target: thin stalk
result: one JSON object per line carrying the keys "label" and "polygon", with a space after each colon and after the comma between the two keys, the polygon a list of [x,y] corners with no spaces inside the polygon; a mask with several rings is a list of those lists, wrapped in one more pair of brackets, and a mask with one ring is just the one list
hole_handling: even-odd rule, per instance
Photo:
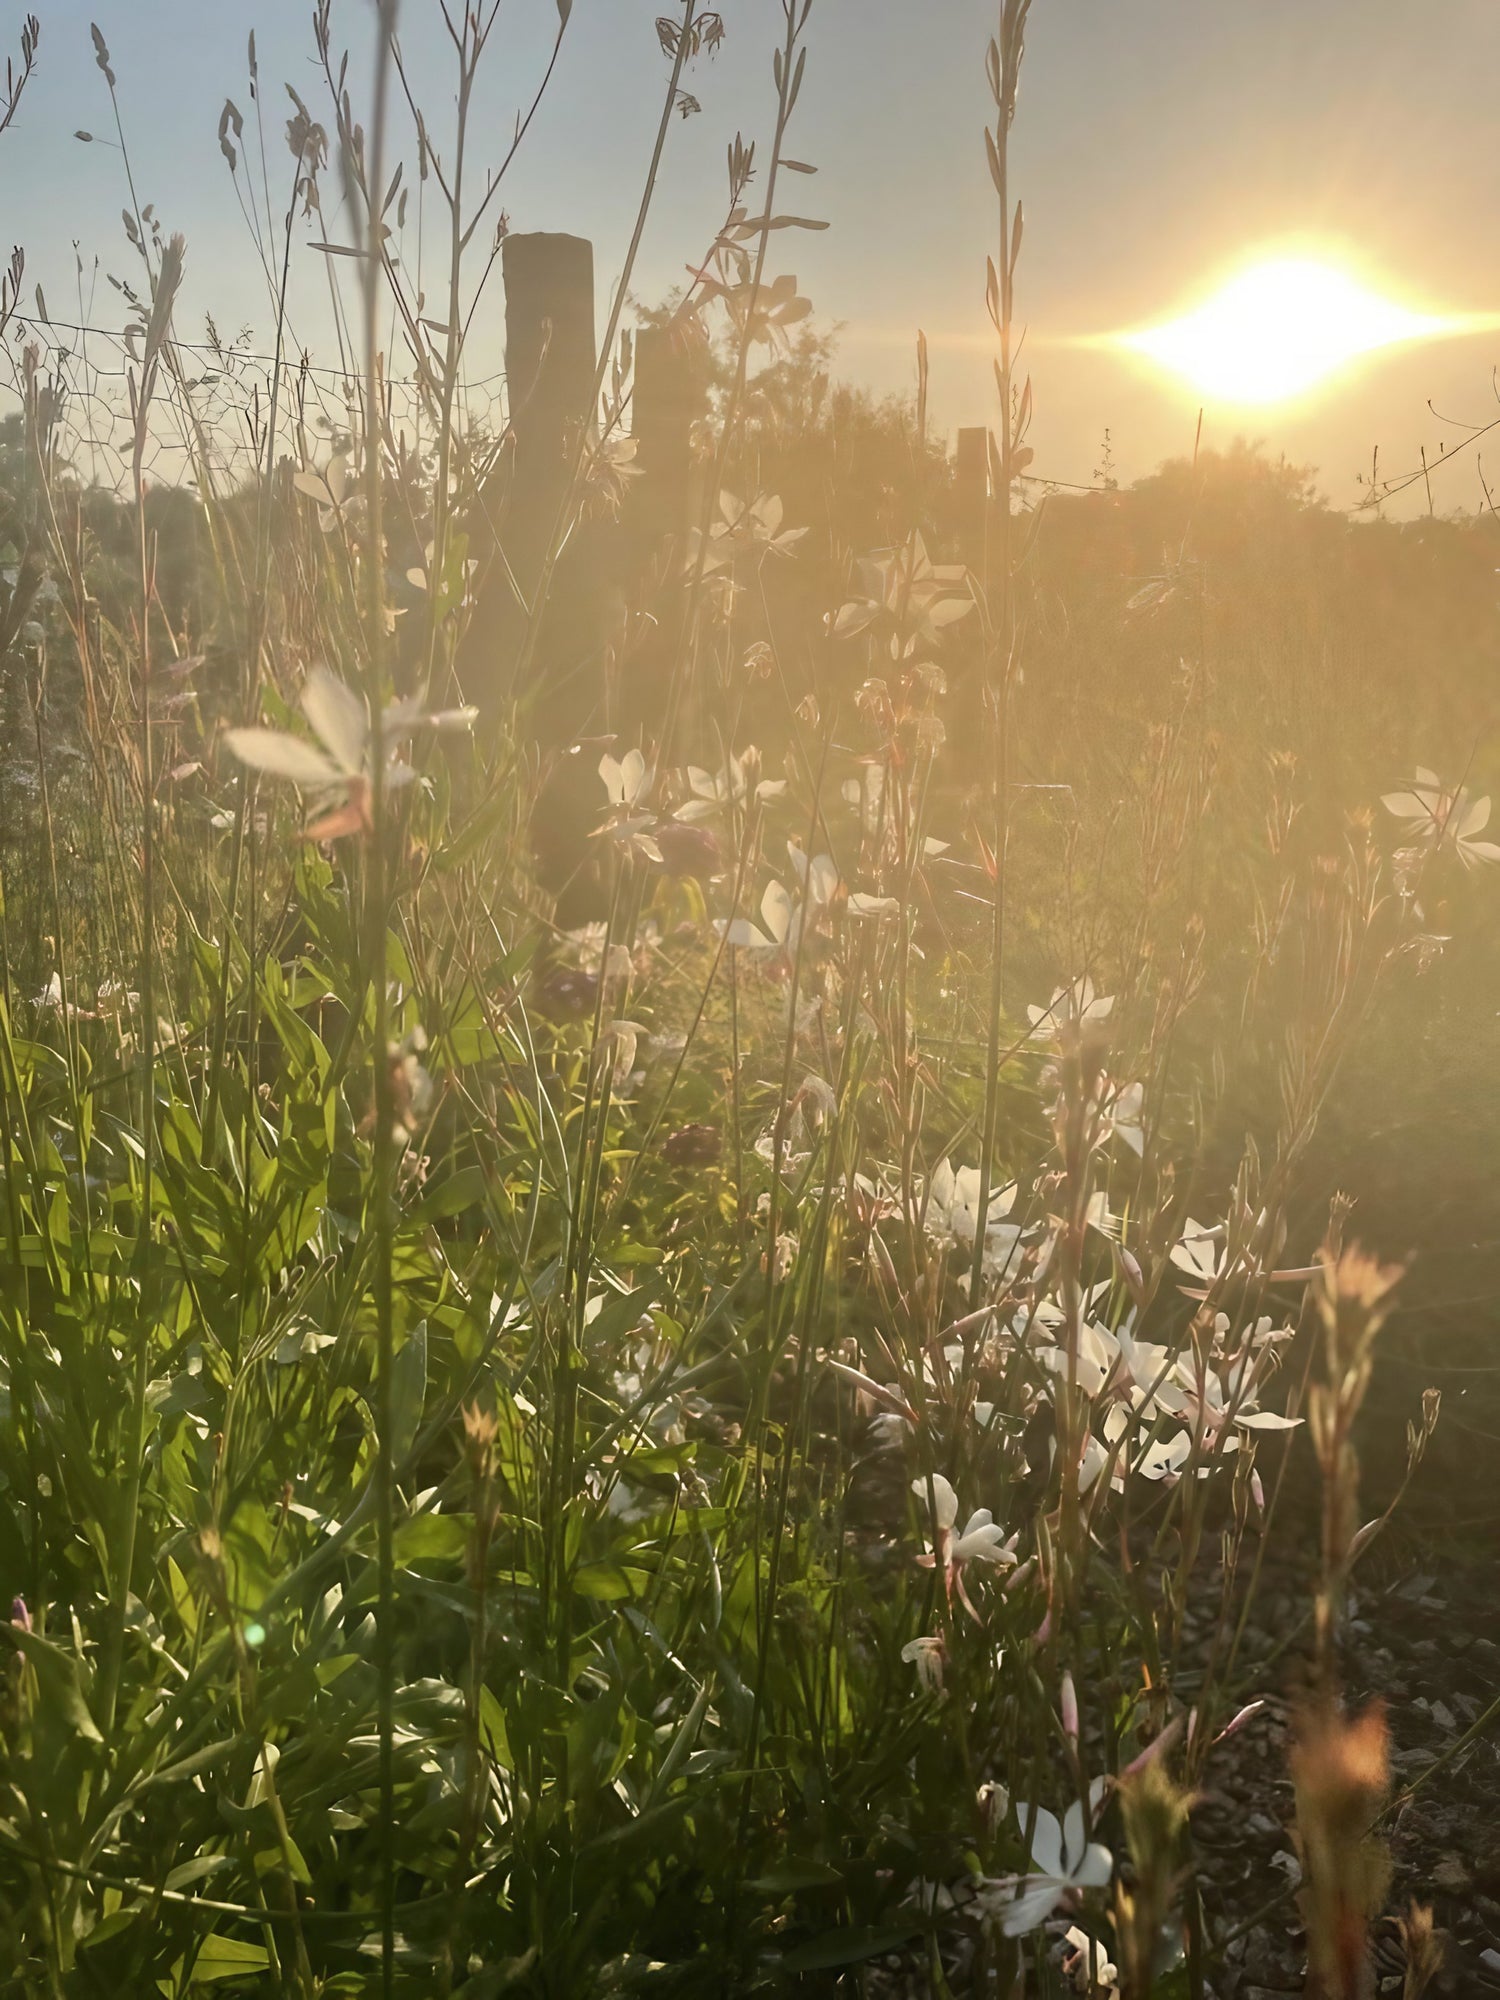
{"label": "thin stalk", "polygon": [[378,1605],[376,1646],[380,1879],[380,1992],[390,2000],[395,1988],[395,1777],[394,1732],[396,1612],[394,1578],[394,1330],[392,1269],[394,1253],[394,1097],[389,1055],[390,1006],[386,943],[390,886],[385,729],[385,617],[382,548],[383,379],[377,297],[382,264],[378,199],[383,187],[389,89],[399,0],[379,0],[372,125],[366,247],[362,270],[365,331],[365,488],[368,536],[364,552],[366,691],[370,722],[372,836],[367,846],[365,976],[373,985],[374,1129],[373,1133],[374,1279],[377,1331],[375,1412],[377,1437],[375,1494],[377,1527]]}

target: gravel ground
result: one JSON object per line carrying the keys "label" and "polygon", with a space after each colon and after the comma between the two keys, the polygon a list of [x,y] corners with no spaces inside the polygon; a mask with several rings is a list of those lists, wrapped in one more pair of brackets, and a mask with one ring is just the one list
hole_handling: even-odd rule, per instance
{"label": "gravel ground", "polygon": [[[1394,1872],[1384,1918],[1375,1933],[1377,1993],[1400,1994],[1405,1968],[1396,1917],[1413,1900],[1431,1907],[1447,1962],[1431,1992],[1456,1996],[1500,1994],[1500,1729],[1494,1722],[1464,1742],[1500,1691],[1500,1549],[1449,1555],[1441,1580],[1421,1546],[1377,1585],[1364,1587],[1351,1601],[1344,1658],[1346,1694],[1353,1709],[1376,1697],[1385,1703],[1391,1735],[1395,1807],[1387,1829]],[[1195,1809],[1194,1828],[1203,1861],[1205,1908],[1219,1947],[1213,1981],[1220,2000],[1263,2000],[1304,1990],[1306,1958],[1295,1893],[1299,1872],[1291,1834],[1292,1798],[1288,1767],[1288,1695],[1296,1689],[1301,1662],[1297,1643],[1284,1646],[1310,1600],[1305,1568],[1286,1558],[1269,1569],[1246,1646],[1247,1664],[1285,1646],[1267,1672],[1268,1709],[1221,1749],[1212,1766],[1215,1781]]]}

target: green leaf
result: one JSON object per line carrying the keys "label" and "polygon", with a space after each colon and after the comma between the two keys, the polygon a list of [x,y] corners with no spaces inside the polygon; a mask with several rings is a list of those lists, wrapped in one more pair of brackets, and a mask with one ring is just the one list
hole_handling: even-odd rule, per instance
{"label": "green leaf", "polygon": [[460,1170],[436,1184],[412,1210],[413,1223],[421,1225],[473,1209],[483,1209],[486,1199],[487,1184],[483,1168],[471,1166]]}
{"label": "green leaf", "polygon": [[238,1978],[268,1969],[269,1959],[266,1949],[259,1944],[213,1934],[205,1940],[192,1965],[191,1977],[194,1984],[203,1984],[227,1978]]}
{"label": "green leaf", "polygon": [[103,1739],[90,1713],[81,1688],[77,1660],[38,1634],[15,1623],[0,1624],[0,1635],[8,1638],[24,1656],[36,1675],[40,1703],[54,1719],[60,1720],[78,1737],[93,1743],[102,1743]]}
{"label": "green leaf", "polygon": [[500,1702],[487,1685],[480,1690],[479,1731],[481,1744],[496,1765],[507,1771],[513,1771],[515,1767],[509,1739],[507,1719]]}
{"label": "green leaf", "polygon": [[783,1969],[790,1972],[816,1971],[852,1964],[898,1949],[918,1933],[919,1926],[894,1928],[859,1927],[834,1931],[791,1951],[780,1961]]}
{"label": "green leaf", "polygon": [[86,1949],[105,1941],[127,1928],[141,1912],[143,1906],[139,1903],[134,1903],[126,1907],[120,1908],[103,1917],[86,1936],[80,1939],[81,1946]]}
{"label": "green leaf", "polygon": [[196,1857],[173,1869],[166,1878],[165,1887],[171,1891],[178,1891],[197,1881],[230,1868],[234,1865],[231,1856],[214,1854],[204,1854]]}
{"label": "green leaf", "polygon": [[392,1380],[393,1431],[391,1449],[393,1463],[398,1467],[403,1464],[415,1440],[425,1402],[428,1368],[427,1327],[425,1318],[414,1327],[394,1361]]}
{"label": "green leaf", "polygon": [[465,1552],[473,1527],[472,1516],[426,1513],[397,1527],[393,1544],[395,1557],[400,1564],[425,1559],[455,1557]]}
{"label": "green leaf", "polygon": [[578,1594],[600,1601],[616,1601],[643,1595],[653,1581],[650,1572],[612,1562],[597,1562],[583,1565],[574,1575],[573,1586]]}

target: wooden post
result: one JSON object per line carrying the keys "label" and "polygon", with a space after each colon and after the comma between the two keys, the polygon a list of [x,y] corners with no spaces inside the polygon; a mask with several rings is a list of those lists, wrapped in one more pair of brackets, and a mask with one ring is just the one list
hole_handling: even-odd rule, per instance
{"label": "wooden post", "polygon": [[[515,590],[530,604],[539,581],[549,540],[567,489],[580,427],[592,422],[591,400],[596,368],[592,246],[587,240],[557,233],[508,235],[501,252],[506,304],[506,373],[511,442],[486,486],[482,521],[475,524],[475,550],[485,575],[461,652],[460,675],[467,696],[485,706],[508,681],[525,630],[526,612]],[[546,681],[561,652],[576,654],[576,634],[551,606],[534,654],[537,676]]]}
{"label": "wooden post", "polygon": [[642,476],[636,513],[643,536],[653,541],[666,534],[681,535],[687,523],[691,480],[691,439],[693,424],[706,410],[706,385],[698,368],[667,326],[641,328],[636,335],[632,403],[632,433],[637,445],[636,463]]}
{"label": "wooden post", "polygon": [[961,558],[977,577],[983,577],[987,520],[990,496],[989,460],[990,456],[990,434],[984,427],[965,427],[957,432],[955,468],[955,492],[958,509]]}

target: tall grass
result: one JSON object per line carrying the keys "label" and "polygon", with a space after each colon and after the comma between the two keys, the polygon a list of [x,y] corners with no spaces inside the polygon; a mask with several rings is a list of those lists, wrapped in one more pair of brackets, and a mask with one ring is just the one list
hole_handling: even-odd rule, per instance
{"label": "tall grass", "polygon": [[[921,532],[848,562],[811,618],[786,619],[775,576],[801,549],[778,498],[757,488],[752,392],[809,308],[777,263],[800,218],[782,210],[813,0],[781,0],[770,149],[731,148],[728,216],[673,324],[729,343],[701,458],[697,528],[635,584],[626,619],[675,634],[648,741],[591,743],[597,920],[566,930],[535,878],[527,831],[548,755],[532,732],[548,612],[585,514],[619,495],[629,376],[615,337],[690,71],[725,29],[693,0],[664,21],[661,115],[585,427],[495,702],[461,685],[483,524],[503,501],[507,445],[464,430],[465,332],[495,264],[471,106],[498,12],[437,7],[454,59],[456,120],[445,143],[410,96],[396,0],[381,0],[372,103],[351,103],[330,0],[314,19],[329,125],[297,101],[285,213],[232,105],[220,130],[267,283],[278,358],[249,490],[228,479],[172,322],[187,251],[139,206],[132,587],[101,598],[85,493],[62,456],[62,404],[34,355],[22,364],[24,562],[51,582],[48,614],[11,636],[42,746],[24,897],[51,925],[45,981],[19,979],[7,933],[0,1049],[5,1175],[0,1563],[15,1583],[0,1714],[0,1992],[583,1994],[612,1992],[1210,1990],[1220,1943],[1193,1872],[1191,1799],[1263,1695],[1241,1646],[1305,1416],[1325,1494],[1310,1706],[1296,1765],[1315,1970],[1329,1996],[1359,1993],[1384,1764],[1378,1726],[1339,1709],[1338,1630],[1346,1580],[1386,1517],[1360,1526],[1353,1438],[1391,1274],[1296,1202],[1296,1172],[1354,1031],[1425,940],[1424,910],[1454,872],[1486,864],[1473,799],[1434,783],[1308,846],[1285,768],[1266,781],[1263,839],[1232,863],[1246,934],[1225,938],[1218,772],[1189,660],[1171,710],[1137,740],[1102,841],[1046,817],[1047,701],[1023,704],[1034,522],[1020,504],[1032,391],[1017,375],[1021,223],[1008,154],[1030,6],[1007,0],[989,56],[1000,247],[988,270],[999,398],[992,533],[981,574],[931,558]],[[168,410],[197,477],[213,629],[190,635],[165,601],[143,464]],[[290,245],[339,211],[324,259],[350,371],[337,434],[313,447],[307,375],[288,370]],[[1279,1046],[1279,1098],[1227,1186],[1208,1182],[1200,1136],[1257,1036]],[[64,663],[86,723],[67,825],[51,810],[47,680]],[[439,286],[413,275],[395,164],[413,145],[446,260]],[[389,421],[391,314],[423,382],[415,440]],[[1197,1010],[1211,965],[1232,1031],[1206,1053]],[[1038,991],[1015,928],[1063,942]],[[1057,827],[1045,873],[1017,873],[1041,826]]]}

